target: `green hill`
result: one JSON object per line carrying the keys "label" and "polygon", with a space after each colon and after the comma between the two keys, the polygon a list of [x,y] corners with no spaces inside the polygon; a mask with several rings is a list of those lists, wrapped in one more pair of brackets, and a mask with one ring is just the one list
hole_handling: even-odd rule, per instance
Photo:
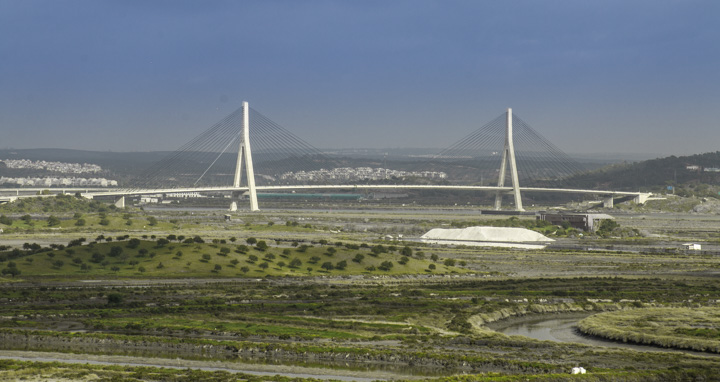
{"label": "green hill", "polygon": [[[716,186],[720,184],[720,172],[706,171],[712,168],[720,168],[720,151],[689,156],[672,156],[632,163],[624,163],[609,166],[568,179],[568,183],[576,187],[621,190],[634,190],[659,191],[666,190],[668,186],[676,186],[676,192],[692,194],[699,196],[717,195]],[[689,169],[688,166],[698,166],[698,169]]]}

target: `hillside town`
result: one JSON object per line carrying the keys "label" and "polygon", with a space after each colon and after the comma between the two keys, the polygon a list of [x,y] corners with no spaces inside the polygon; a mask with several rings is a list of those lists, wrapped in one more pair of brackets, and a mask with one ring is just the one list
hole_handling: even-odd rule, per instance
{"label": "hillside town", "polygon": [[433,179],[446,179],[448,175],[444,172],[430,171],[406,171],[381,168],[361,167],[353,168],[348,167],[336,168],[329,170],[323,169],[312,171],[287,172],[278,177],[282,180],[308,181],[333,180],[351,181],[356,180],[378,180],[409,177],[419,177]]}
{"label": "hillside town", "polygon": [[20,177],[16,178],[8,177],[0,177],[0,187],[116,187],[119,183],[115,180],[110,180],[102,178],[56,177]]}
{"label": "hillside town", "polygon": [[7,168],[18,169],[33,169],[64,173],[82,174],[85,173],[97,173],[102,171],[101,166],[93,164],[83,163],[70,163],[50,161],[35,161],[24,159],[19,159],[15,160],[11,159],[7,159],[0,161],[5,164]]}

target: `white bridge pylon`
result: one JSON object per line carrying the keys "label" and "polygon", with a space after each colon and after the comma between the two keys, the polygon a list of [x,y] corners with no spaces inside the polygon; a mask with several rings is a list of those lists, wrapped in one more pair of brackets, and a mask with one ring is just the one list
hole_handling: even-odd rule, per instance
{"label": "white bridge pylon", "polygon": [[[242,107],[243,111],[242,128],[241,137],[238,152],[233,187],[239,188],[241,184],[242,174],[242,162],[245,161],[245,169],[250,202],[250,211],[259,211],[257,199],[257,192],[255,184],[254,170],[253,165],[249,135],[249,106],[248,102],[243,102]],[[233,201],[230,207],[230,211],[237,211],[237,202]],[[234,196],[239,195],[239,193],[233,193]]]}
{"label": "white bridge pylon", "polygon": [[[504,187],[508,163],[510,167],[512,186],[512,191],[514,198],[516,211],[524,211],[522,204],[516,160],[513,140],[512,117],[512,109],[508,107],[507,112],[506,135],[499,174],[498,187]],[[503,191],[498,190],[496,193],[495,205],[494,206],[495,210],[501,210]]]}

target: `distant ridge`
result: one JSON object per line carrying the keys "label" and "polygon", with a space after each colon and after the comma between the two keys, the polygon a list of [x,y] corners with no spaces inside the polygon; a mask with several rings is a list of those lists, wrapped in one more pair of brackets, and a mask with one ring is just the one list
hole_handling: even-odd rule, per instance
{"label": "distant ridge", "polygon": [[712,152],[687,156],[671,156],[631,163],[621,163],[607,166],[591,172],[572,177],[568,181],[577,187],[598,188],[621,190],[650,190],[665,189],[669,186],[679,186],[693,184],[701,184],[720,185],[720,173],[711,170],[720,167],[720,151]]}

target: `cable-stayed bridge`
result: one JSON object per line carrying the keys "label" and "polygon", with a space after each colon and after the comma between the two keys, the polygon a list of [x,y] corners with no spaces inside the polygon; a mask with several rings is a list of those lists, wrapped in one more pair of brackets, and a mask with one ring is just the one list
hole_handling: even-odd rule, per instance
{"label": "cable-stayed bridge", "polygon": [[651,194],[638,192],[584,189],[568,183],[567,179],[585,170],[581,166],[513,114],[511,109],[443,151],[420,161],[404,164],[407,174],[446,174],[440,169],[449,169],[452,181],[444,180],[439,184],[368,184],[360,179],[335,179],[338,172],[353,170],[344,168],[345,159],[330,157],[250,107],[245,101],[243,106],[162,160],[151,166],[135,179],[120,189],[84,192],[85,197],[115,197],[119,206],[124,206],[124,196],[159,194],[175,194],[205,192],[218,192],[231,193],[233,198],[231,210],[235,210],[241,198],[248,197],[250,211],[259,210],[257,193],[303,190],[373,190],[396,189],[431,190],[466,190],[495,193],[495,209],[500,209],[505,195],[511,195],[515,210],[523,211],[522,193],[558,193],[589,194],[601,197],[606,207],[612,207],[614,197],[633,198],[639,203],[644,203]]}

